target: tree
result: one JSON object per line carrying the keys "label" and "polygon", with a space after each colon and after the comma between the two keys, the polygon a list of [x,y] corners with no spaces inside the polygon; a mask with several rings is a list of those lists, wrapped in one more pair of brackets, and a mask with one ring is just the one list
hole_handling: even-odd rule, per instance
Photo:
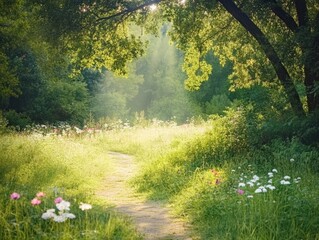
{"label": "tree", "polygon": [[[319,31],[319,2],[312,0],[288,0],[284,1],[274,0],[269,1],[259,0],[236,1],[226,0],[204,0],[196,1],[188,0],[184,1],[180,0],[173,1],[169,0],[131,1],[101,1],[92,2],[84,1],[79,6],[87,15],[85,24],[94,23],[101,31],[101,26],[120,26],[124,26],[133,21],[139,24],[147,20],[152,22],[160,16],[165,21],[172,22],[173,26],[171,33],[172,38],[178,47],[185,51],[184,69],[188,76],[186,86],[191,89],[198,89],[201,82],[206,80],[211,72],[211,67],[205,60],[204,56],[211,50],[223,61],[228,58],[234,65],[234,71],[231,78],[235,87],[241,87],[255,83],[266,85],[277,85],[278,91],[283,90],[296,116],[305,116],[305,110],[303,103],[303,93],[297,91],[298,82],[303,82],[306,101],[306,110],[310,113],[317,111],[319,107],[319,89],[318,85],[319,67],[319,53],[318,49]],[[158,3],[158,7],[155,12],[153,7],[148,7]],[[129,56],[134,57],[131,53]]]}
{"label": "tree", "polygon": [[[229,77],[232,89],[250,87],[254,85],[261,85],[283,93],[295,115],[300,116],[318,111],[319,105],[319,50],[319,2],[314,0],[203,0],[114,0],[110,1],[104,0],[79,0],[75,1],[67,0],[50,1],[38,0],[26,1],[14,1],[25,16],[33,16],[31,23],[35,23],[34,19],[38,19],[35,36],[41,36],[41,41],[46,41],[54,46],[69,58],[74,72],[79,72],[84,68],[100,69],[104,67],[119,74],[127,73],[126,65],[143,54],[145,45],[140,35],[136,35],[132,30],[133,23],[143,27],[144,31],[155,32],[160,20],[172,23],[170,35],[176,46],[185,52],[183,68],[188,77],[185,82],[187,89],[198,89],[202,82],[207,80],[213,69],[205,57],[211,50],[218,57],[221,63],[225,64],[227,60],[233,64],[233,72]],[[4,14],[4,20],[0,22],[0,28],[6,29],[7,23],[11,25],[10,14]]]}
{"label": "tree", "polygon": [[200,108],[190,97],[187,92],[183,87],[183,80],[186,75],[182,73],[181,66],[183,59],[183,54],[174,45],[170,44],[167,34],[169,26],[164,24],[159,31],[158,36],[148,35],[144,36],[150,42],[146,51],[146,55],[139,59],[136,63],[138,73],[144,76],[144,83],[140,85],[138,94],[132,101],[130,105],[133,112],[144,112],[146,117],[150,119],[154,118],[166,121],[167,120],[175,119],[176,122],[183,123],[188,119],[195,115],[199,115],[201,113]]}

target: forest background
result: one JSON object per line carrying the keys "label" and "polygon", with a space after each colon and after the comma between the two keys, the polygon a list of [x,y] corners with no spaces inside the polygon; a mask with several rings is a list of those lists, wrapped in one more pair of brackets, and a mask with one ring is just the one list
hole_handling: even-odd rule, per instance
{"label": "forest background", "polygon": [[[309,142],[316,141],[317,129],[316,125],[318,100],[317,73],[318,5],[315,1],[303,1],[299,5],[293,1],[265,3],[261,1],[241,3],[218,1],[176,1],[171,2],[161,1],[132,2],[128,1],[61,1],[45,3],[40,1],[21,1],[2,1],[3,12],[0,19],[1,43],[0,94],[1,98],[0,107],[9,124],[22,129],[31,123],[52,124],[59,122],[68,122],[82,127],[88,123],[117,119],[133,122],[141,118],[167,120],[174,120],[178,123],[184,123],[193,118],[206,119],[213,114],[223,115],[228,107],[237,108],[241,106],[251,110],[259,127],[280,131],[279,135],[290,136],[298,134]],[[263,8],[266,12],[260,12],[256,6]]]}

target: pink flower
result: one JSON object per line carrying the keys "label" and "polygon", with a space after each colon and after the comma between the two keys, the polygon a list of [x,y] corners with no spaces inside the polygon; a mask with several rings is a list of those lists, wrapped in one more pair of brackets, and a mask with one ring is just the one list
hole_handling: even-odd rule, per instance
{"label": "pink flower", "polygon": [[244,190],[240,189],[238,189],[237,192],[239,195],[243,195],[244,194]]}
{"label": "pink flower", "polygon": [[16,200],[20,198],[20,194],[19,194],[15,192],[13,192],[10,196],[11,199]]}
{"label": "pink flower", "polygon": [[36,195],[37,198],[40,198],[45,196],[45,193],[43,192],[38,192]]}
{"label": "pink flower", "polygon": [[58,197],[54,200],[55,204],[61,203],[63,201],[62,197]]}
{"label": "pink flower", "polygon": [[41,200],[40,200],[36,198],[35,198],[31,200],[31,203],[33,206],[41,204]]}

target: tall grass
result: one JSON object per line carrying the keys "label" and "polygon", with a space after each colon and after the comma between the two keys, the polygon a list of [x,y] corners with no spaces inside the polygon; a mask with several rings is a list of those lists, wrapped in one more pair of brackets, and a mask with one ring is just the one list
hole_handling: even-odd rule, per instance
{"label": "tall grass", "polygon": [[[302,144],[298,139],[282,140],[274,139],[266,144],[258,144],[258,123],[251,121],[244,110],[230,110],[226,116],[214,118],[212,122],[201,126],[188,125],[182,126],[154,126],[117,129],[103,133],[73,138],[6,135],[2,136],[0,144],[0,193],[2,197],[0,201],[0,239],[141,239],[127,220],[117,217],[103,204],[97,201],[93,193],[103,178],[110,170],[107,161],[107,150],[118,151],[134,155],[143,166],[141,173],[132,181],[138,190],[145,193],[151,198],[169,201],[174,207],[175,212],[189,220],[201,239],[319,239],[319,186],[319,149]],[[42,219],[42,213],[51,208],[55,208],[54,199],[59,196],[71,203],[70,212],[77,217],[61,223]],[[33,206],[30,202],[40,190],[46,193],[40,205]],[[91,203],[93,208],[84,212],[78,208],[81,202]],[[21,194],[20,199],[9,199],[12,192]]]}
{"label": "tall grass", "polygon": [[[143,239],[127,220],[118,217],[109,209],[105,203],[101,203],[94,195],[95,190],[109,171],[106,149],[102,149],[90,144],[89,139],[85,140],[57,137],[45,137],[37,135],[24,136],[12,134],[13,135],[2,135],[0,145],[0,192],[1,196],[0,205],[0,239]],[[74,214],[75,218],[59,222],[53,219],[42,219],[41,215],[49,209],[55,209],[56,215],[61,215],[54,201],[57,197],[61,197],[71,205],[67,213]],[[93,209],[82,211],[79,207],[81,202],[93,204]],[[32,204],[31,202],[39,191],[46,193],[44,197],[37,197],[41,204]],[[14,192],[18,193],[20,198],[11,200],[10,195]]]}
{"label": "tall grass", "polygon": [[[319,239],[319,190],[318,186],[319,180],[318,174],[319,168],[319,153],[318,149],[305,146],[296,139],[286,140],[275,140],[265,145],[257,145],[251,135],[254,130],[243,111],[230,111],[227,116],[214,119],[213,128],[204,134],[176,147],[171,146],[171,150],[166,154],[162,154],[145,166],[141,174],[136,178],[134,183],[140,191],[148,193],[149,197],[159,199],[165,199],[173,204],[177,213],[188,218],[202,239]],[[256,135],[259,129],[254,129]]]}

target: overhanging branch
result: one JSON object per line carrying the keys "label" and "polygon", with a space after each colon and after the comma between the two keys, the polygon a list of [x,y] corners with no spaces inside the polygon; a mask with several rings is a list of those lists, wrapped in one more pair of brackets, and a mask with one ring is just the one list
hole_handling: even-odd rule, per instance
{"label": "overhanging branch", "polygon": [[127,9],[124,10],[108,16],[104,17],[100,17],[95,21],[100,22],[110,20],[118,17],[122,17],[126,15],[137,11],[151,5],[160,3],[163,0],[150,0],[152,1],[148,1],[140,5]]}

